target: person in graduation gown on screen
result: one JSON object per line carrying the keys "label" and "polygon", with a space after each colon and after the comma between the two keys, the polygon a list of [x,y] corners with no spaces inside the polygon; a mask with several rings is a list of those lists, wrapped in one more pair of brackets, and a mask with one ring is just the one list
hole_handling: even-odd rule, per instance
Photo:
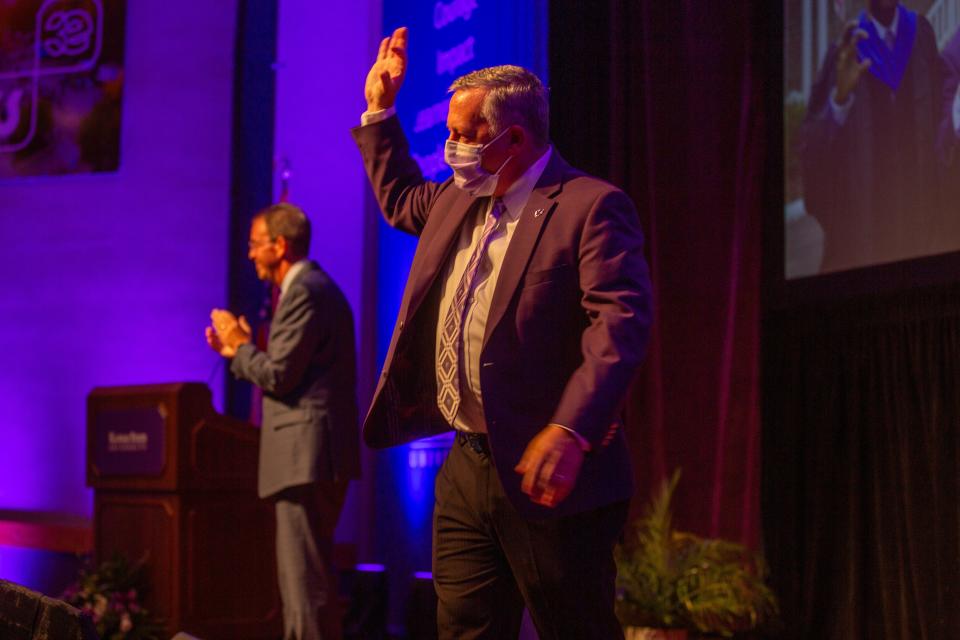
{"label": "person in graduation gown on screen", "polygon": [[827,52],[809,96],[808,109],[799,136],[805,207],[820,223],[824,232],[824,255],[821,273],[861,267],[941,252],[951,242],[960,248],[960,241],[946,233],[946,221],[940,201],[941,167],[937,160],[936,147],[942,111],[942,81],[941,64],[933,28],[926,18],[893,0],[868,0],[867,6]]}
{"label": "person in graduation gown on screen", "polygon": [[[947,216],[952,220],[960,220],[960,25],[954,34],[943,47],[941,54],[944,72],[943,109],[938,144],[939,154],[944,166],[945,176],[945,207]],[[957,239],[956,233],[952,238]]]}

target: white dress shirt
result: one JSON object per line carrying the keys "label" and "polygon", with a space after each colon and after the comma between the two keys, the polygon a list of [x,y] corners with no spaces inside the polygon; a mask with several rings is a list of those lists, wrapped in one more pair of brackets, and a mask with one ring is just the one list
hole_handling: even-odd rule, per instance
{"label": "white dress shirt", "polygon": [[278,299],[282,299],[284,295],[289,288],[293,280],[308,264],[309,260],[305,258],[296,262],[291,266],[281,282],[280,289],[281,293]]}
{"label": "white dress shirt", "polygon": [[[553,150],[549,149],[518,179],[502,197],[505,208],[489,243],[486,255],[480,264],[467,300],[462,330],[462,350],[459,358],[460,368],[460,407],[453,426],[459,430],[475,432],[487,432],[482,406],[482,392],[480,382],[480,355],[490,307],[502,263],[517,223],[536,184],[548,163]],[[468,262],[479,241],[486,217],[492,208],[493,197],[486,199],[473,218],[465,220],[452,255],[440,274],[443,285],[437,327],[435,356],[439,358],[443,323]]]}

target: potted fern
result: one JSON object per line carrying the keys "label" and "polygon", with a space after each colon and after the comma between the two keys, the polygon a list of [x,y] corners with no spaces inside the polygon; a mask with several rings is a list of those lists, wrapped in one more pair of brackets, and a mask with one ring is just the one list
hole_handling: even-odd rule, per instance
{"label": "potted fern", "polygon": [[675,531],[672,525],[671,499],[680,477],[679,469],[654,495],[646,513],[628,528],[623,542],[616,550],[618,573],[617,615],[625,627],[627,640],[686,640],[688,632],[732,637],[736,633],[763,629],[777,618],[778,608],[775,596],[765,583],[766,567],[761,557],[740,544],[718,539],[705,539],[690,533]]}

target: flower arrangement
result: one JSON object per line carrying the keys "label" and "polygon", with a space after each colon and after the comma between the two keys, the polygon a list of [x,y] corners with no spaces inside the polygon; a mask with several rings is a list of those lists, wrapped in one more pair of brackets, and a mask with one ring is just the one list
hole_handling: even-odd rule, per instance
{"label": "flower arrangement", "polygon": [[164,632],[162,626],[140,602],[146,590],[143,559],[133,565],[122,556],[116,555],[113,559],[103,562],[93,570],[88,566],[81,570],[78,581],[64,592],[61,598],[91,618],[101,640],[159,640]]}
{"label": "flower arrangement", "polygon": [[653,498],[646,514],[628,529],[623,543],[617,548],[618,584],[617,613],[622,623],[627,626],[685,630],[731,637],[736,633],[759,630],[776,621],[778,614],[777,599],[765,582],[767,568],[761,557],[740,544],[718,539],[704,539],[690,533],[676,531],[672,526],[671,499],[681,474],[677,470]]}

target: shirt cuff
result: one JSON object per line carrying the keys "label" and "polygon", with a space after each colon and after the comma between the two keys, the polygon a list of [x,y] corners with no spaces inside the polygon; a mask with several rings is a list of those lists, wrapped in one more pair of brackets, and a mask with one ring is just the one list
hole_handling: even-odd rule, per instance
{"label": "shirt cuff", "polygon": [[396,106],[392,106],[385,109],[377,111],[366,111],[361,114],[361,126],[365,126],[379,122],[380,122],[396,114]]}
{"label": "shirt cuff", "polygon": [[829,98],[829,106],[831,114],[835,122],[840,126],[844,125],[849,115],[850,110],[854,102],[854,96],[851,94],[844,105],[837,104],[836,99],[837,91],[835,87],[831,92]]}
{"label": "shirt cuff", "polygon": [[584,453],[591,451],[593,446],[582,436],[574,430],[568,427],[556,423],[552,423],[553,425],[565,430],[573,436]]}

